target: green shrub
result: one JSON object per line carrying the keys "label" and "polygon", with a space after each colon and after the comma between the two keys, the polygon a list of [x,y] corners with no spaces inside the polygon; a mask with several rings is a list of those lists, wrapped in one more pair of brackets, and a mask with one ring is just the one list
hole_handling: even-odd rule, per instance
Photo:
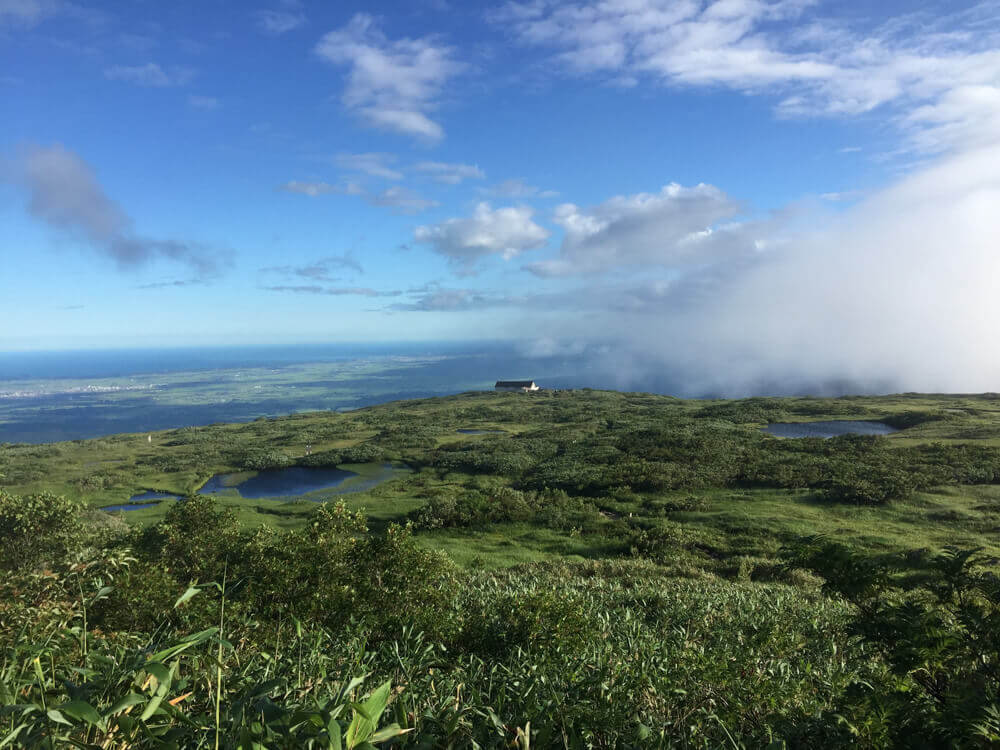
{"label": "green shrub", "polygon": [[856,613],[851,625],[852,632],[878,651],[895,677],[877,685],[857,684],[852,694],[852,714],[847,721],[862,723],[874,712],[884,716],[889,743],[895,747],[945,747],[984,748],[1000,746],[1000,579],[996,572],[996,560],[980,556],[975,550],[948,549],[927,561],[923,583],[916,587],[902,581],[898,574],[912,562],[903,557],[874,559],[834,542],[816,538],[785,551],[791,565],[807,568],[825,579],[824,588],[851,601]]}
{"label": "green shrub", "polygon": [[158,537],[155,551],[178,580],[222,580],[229,561],[238,553],[239,531],[235,515],[227,509],[220,508],[215,499],[208,496],[193,495],[170,505],[164,520],[155,530]]}
{"label": "green shrub", "polygon": [[82,504],[64,497],[46,493],[23,496],[14,495],[0,489],[0,567],[8,569],[35,567],[46,563],[53,564],[84,544],[82,524],[80,518]]}
{"label": "green shrub", "polygon": [[255,450],[243,454],[237,461],[237,465],[244,469],[252,471],[261,471],[286,467],[292,464],[292,458],[282,452],[274,450]]}

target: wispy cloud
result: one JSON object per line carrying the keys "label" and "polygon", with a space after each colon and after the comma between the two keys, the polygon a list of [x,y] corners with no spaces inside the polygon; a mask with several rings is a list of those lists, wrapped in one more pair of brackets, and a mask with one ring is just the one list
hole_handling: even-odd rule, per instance
{"label": "wispy cloud", "polygon": [[288,285],[284,286],[273,286],[261,287],[266,291],[311,295],[334,296],[394,297],[401,295],[402,291],[381,291],[369,288],[359,287],[328,287],[317,285]]}
{"label": "wispy cloud", "polygon": [[352,183],[348,183],[345,185],[336,185],[321,181],[304,181],[292,180],[280,186],[280,191],[305,195],[312,197],[329,194],[360,194],[364,192],[362,188]]}
{"label": "wispy cloud", "polygon": [[61,145],[45,146],[34,145],[23,148],[16,161],[16,180],[28,193],[28,210],[31,215],[53,228],[78,238],[125,269],[134,268],[159,259],[175,261],[193,268],[201,278],[214,275],[229,262],[229,253],[188,241],[156,239],[142,236],[133,230],[131,218],[112,200],[106,195],[91,167],[79,156]]}
{"label": "wispy cloud", "polygon": [[412,289],[406,293],[412,297],[411,301],[391,304],[387,309],[395,311],[434,312],[460,312],[508,306],[513,303],[509,298],[492,294],[488,292],[466,288],[448,288],[435,283],[430,283],[420,288]]}
{"label": "wispy cloud", "polygon": [[402,187],[394,186],[375,194],[366,195],[365,199],[373,205],[387,207],[404,214],[415,214],[440,205],[437,201],[425,198],[413,191]]}
{"label": "wispy cloud", "polygon": [[253,17],[258,27],[267,34],[278,35],[286,33],[302,26],[306,23],[306,15],[298,9],[298,3],[294,3],[282,10],[259,10],[254,13]]}
{"label": "wispy cloud", "polygon": [[525,44],[549,50],[557,63],[570,74],[671,86],[723,87],[749,94],[766,94],[777,99],[776,112],[783,116],[851,116],[887,107],[914,150],[934,151],[981,142],[1000,120],[1000,4],[985,0],[964,11],[944,7],[934,14],[899,16],[881,26],[863,29],[823,13],[838,6],[805,0],[718,0],[714,2],[646,0],[593,3],[534,0],[508,3],[491,17],[508,28]]}
{"label": "wispy cloud", "polygon": [[400,186],[393,186],[378,192],[371,192],[361,185],[351,182],[340,184],[332,184],[322,181],[290,181],[281,186],[278,190],[315,197],[331,194],[336,195],[351,195],[360,197],[373,206],[386,207],[403,214],[415,214],[439,205],[437,201],[425,198],[414,191]]}
{"label": "wispy cloud", "polygon": [[54,18],[61,17],[94,25],[101,24],[107,17],[101,10],[84,7],[66,0],[0,0],[0,27],[6,25],[29,29]]}
{"label": "wispy cloud", "polygon": [[486,175],[478,166],[466,164],[425,161],[417,164],[414,168],[417,172],[427,175],[436,181],[446,184],[456,185],[467,179],[484,179]]}
{"label": "wispy cloud", "polygon": [[4,23],[27,27],[32,27],[59,12],[60,3],[56,0],[0,0],[0,23]]}
{"label": "wispy cloud", "polygon": [[365,153],[345,153],[337,154],[333,160],[335,165],[343,169],[360,172],[372,176],[392,180],[399,180],[403,178],[404,174],[391,166],[396,160],[396,156],[392,154],[379,152],[367,152]]}
{"label": "wispy cloud", "polygon": [[559,196],[558,192],[550,190],[542,190],[538,187],[527,183],[523,180],[515,178],[505,180],[492,186],[479,189],[481,193],[495,197],[507,199],[523,199],[535,197],[542,198],[551,198]]}
{"label": "wispy cloud", "polygon": [[136,288],[146,290],[169,288],[180,288],[205,285],[207,283],[206,279],[200,278],[189,278],[185,279],[179,279],[148,283],[136,286]]}
{"label": "wispy cloud", "polygon": [[447,82],[466,67],[454,59],[454,50],[431,37],[388,39],[370,14],[357,13],[345,27],[328,33],[318,43],[315,53],[330,63],[348,66],[347,84],[342,100],[346,107],[374,127],[413,136],[432,142],[440,140],[444,134],[443,128],[428,116],[436,108],[439,95]]}
{"label": "wispy cloud", "polygon": [[157,63],[150,62],[143,65],[129,66],[117,65],[106,68],[104,74],[107,79],[122,81],[145,87],[164,87],[181,86],[191,81],[196,73],[193,69],[185,67],[172,67],[165,69]]}
{"label": "wispy cloud", "polygon": [[340,277],[332,275],[336,272],[350,271],[360,274],[365,272],[361,264],[350,252],[342,255],[328,256],[308,264],[299,266],[286,265],[282,266],[273,266],[260,269],[262,273],[275,273],[298,277],[315,281],[324,281],[328,282],[339,281]]}

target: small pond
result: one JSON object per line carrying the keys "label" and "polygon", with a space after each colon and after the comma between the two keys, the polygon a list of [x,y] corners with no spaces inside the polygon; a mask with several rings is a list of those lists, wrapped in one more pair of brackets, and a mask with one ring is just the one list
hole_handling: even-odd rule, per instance
{"label": "small pond", "polygon": [[495,430],[473,429],[459,429],[455,432],[462,434],[474,435],[489,434],[505,434],[504,430]]}
{"label": "small pond", "polygon": [[199,494],[216,494],[229,490],[235,490],[241,497],[252,499],[298,496],[340,485],[349,478],[359,476],[356,472],[335,468],[290,467],[282,469],[262,471],[248,478],[241,474],[217,474],[198,490]]}
{"label": "small pond", "polygon": [[848,434],[867,435],[886,435],[894,433],[899,430],[881,422],[877,422],[853,420],[836,420],[832,421],[824,421],[797,423],[773,423],[762,429],[772,435],[784,438],[829,438]]}
{"label": "small pond", "polygon": [[[337,489],[333,494],[346,494],[366,491],[409,470],[405,467],[396,467],[388,462],[373,470],[366,470],[364,474],[339,468],[292,467],[282,469],[263,471],[251,476],[244,473],[215,475],[199,490],[199,494],[216,494],[233,491],[241,497],[249,499],[281,499],[301,496],[323,490]],[[309,498],[321,501],[327,498]]]}
{"label": "small pond", "polygon": [[159,501],[168,499],[173,500],[181,499],[179,495],[168,493],[150,491],[146,491],[130,497],[127,503],[102,507],[101,510],[108,512],[127,511],[136,510],[156,505]]}
{"label": "small pond", "polygon": [[[225,493],[248,499],[269,499],[280,500],[307,495],[324,490],[331,490],[322,495],[306,498],[321,503],[331,496],[363,492],[369,490],[386,481],[410,472],[407,466],[384,463],[359,466],[359,472],[334,468],[292,467],[255,473],[247,472],[215,475],[197,492],[208,495]],[[131,496],[128,503],[106,506],[100,509],[108,512],[131,511],[151,507],[163,500],[180,500],[180,495],[148,491]]]}

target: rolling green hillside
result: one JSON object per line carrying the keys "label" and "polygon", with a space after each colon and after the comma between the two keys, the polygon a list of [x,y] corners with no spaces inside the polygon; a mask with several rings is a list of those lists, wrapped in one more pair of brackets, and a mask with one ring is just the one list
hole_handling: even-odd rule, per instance
{"label": "rolling green hillside", "polygon": [[[925,395],[687,401],[662,396],[583,390],[512,394],[479,393],[387,404],[347,413],[326,412],[58,444],[0,446],[0,563],[8,573],[0,589],[0,745],[73,742],[85,747],[211,747],[272,747],[363,747],[369,739],[415,747],[942,747],[989,747],[1000,741],[996,559],[1000,553],[1000,396]],[[213,474],[244,477],[291,466],[348,469],[356,474],[337,488],[291,500],[196,494]],[[878,420],[899,430],[888,437],[775,438],[760,429],[770,422]],[[188,496],[128,512],[100,511],[146,489]]]}

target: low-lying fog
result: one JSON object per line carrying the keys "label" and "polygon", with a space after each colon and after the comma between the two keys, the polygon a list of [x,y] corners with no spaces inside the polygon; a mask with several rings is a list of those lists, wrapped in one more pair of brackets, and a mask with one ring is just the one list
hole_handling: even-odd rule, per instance
{"label": "low-lying fog", "polygon": [[[589,309],[572,321],[546,323],[546,335],[525,341],[524,353],[541,357],[581,357],[596,380],[625,389],[653,390],[688,395],[724,395],[914,391],[941,392],[1000,391],[1000,348],[996,344],[1000,310],[1000,146],[993,145],[941,158],[839,213],[816,206],[796,206],[771,222],[722,228],[718,233],[735,248],[678,275],[667,284],[626,287],[595,283],[588,300]],[[753,251],[738,247],[754,231]]]}

